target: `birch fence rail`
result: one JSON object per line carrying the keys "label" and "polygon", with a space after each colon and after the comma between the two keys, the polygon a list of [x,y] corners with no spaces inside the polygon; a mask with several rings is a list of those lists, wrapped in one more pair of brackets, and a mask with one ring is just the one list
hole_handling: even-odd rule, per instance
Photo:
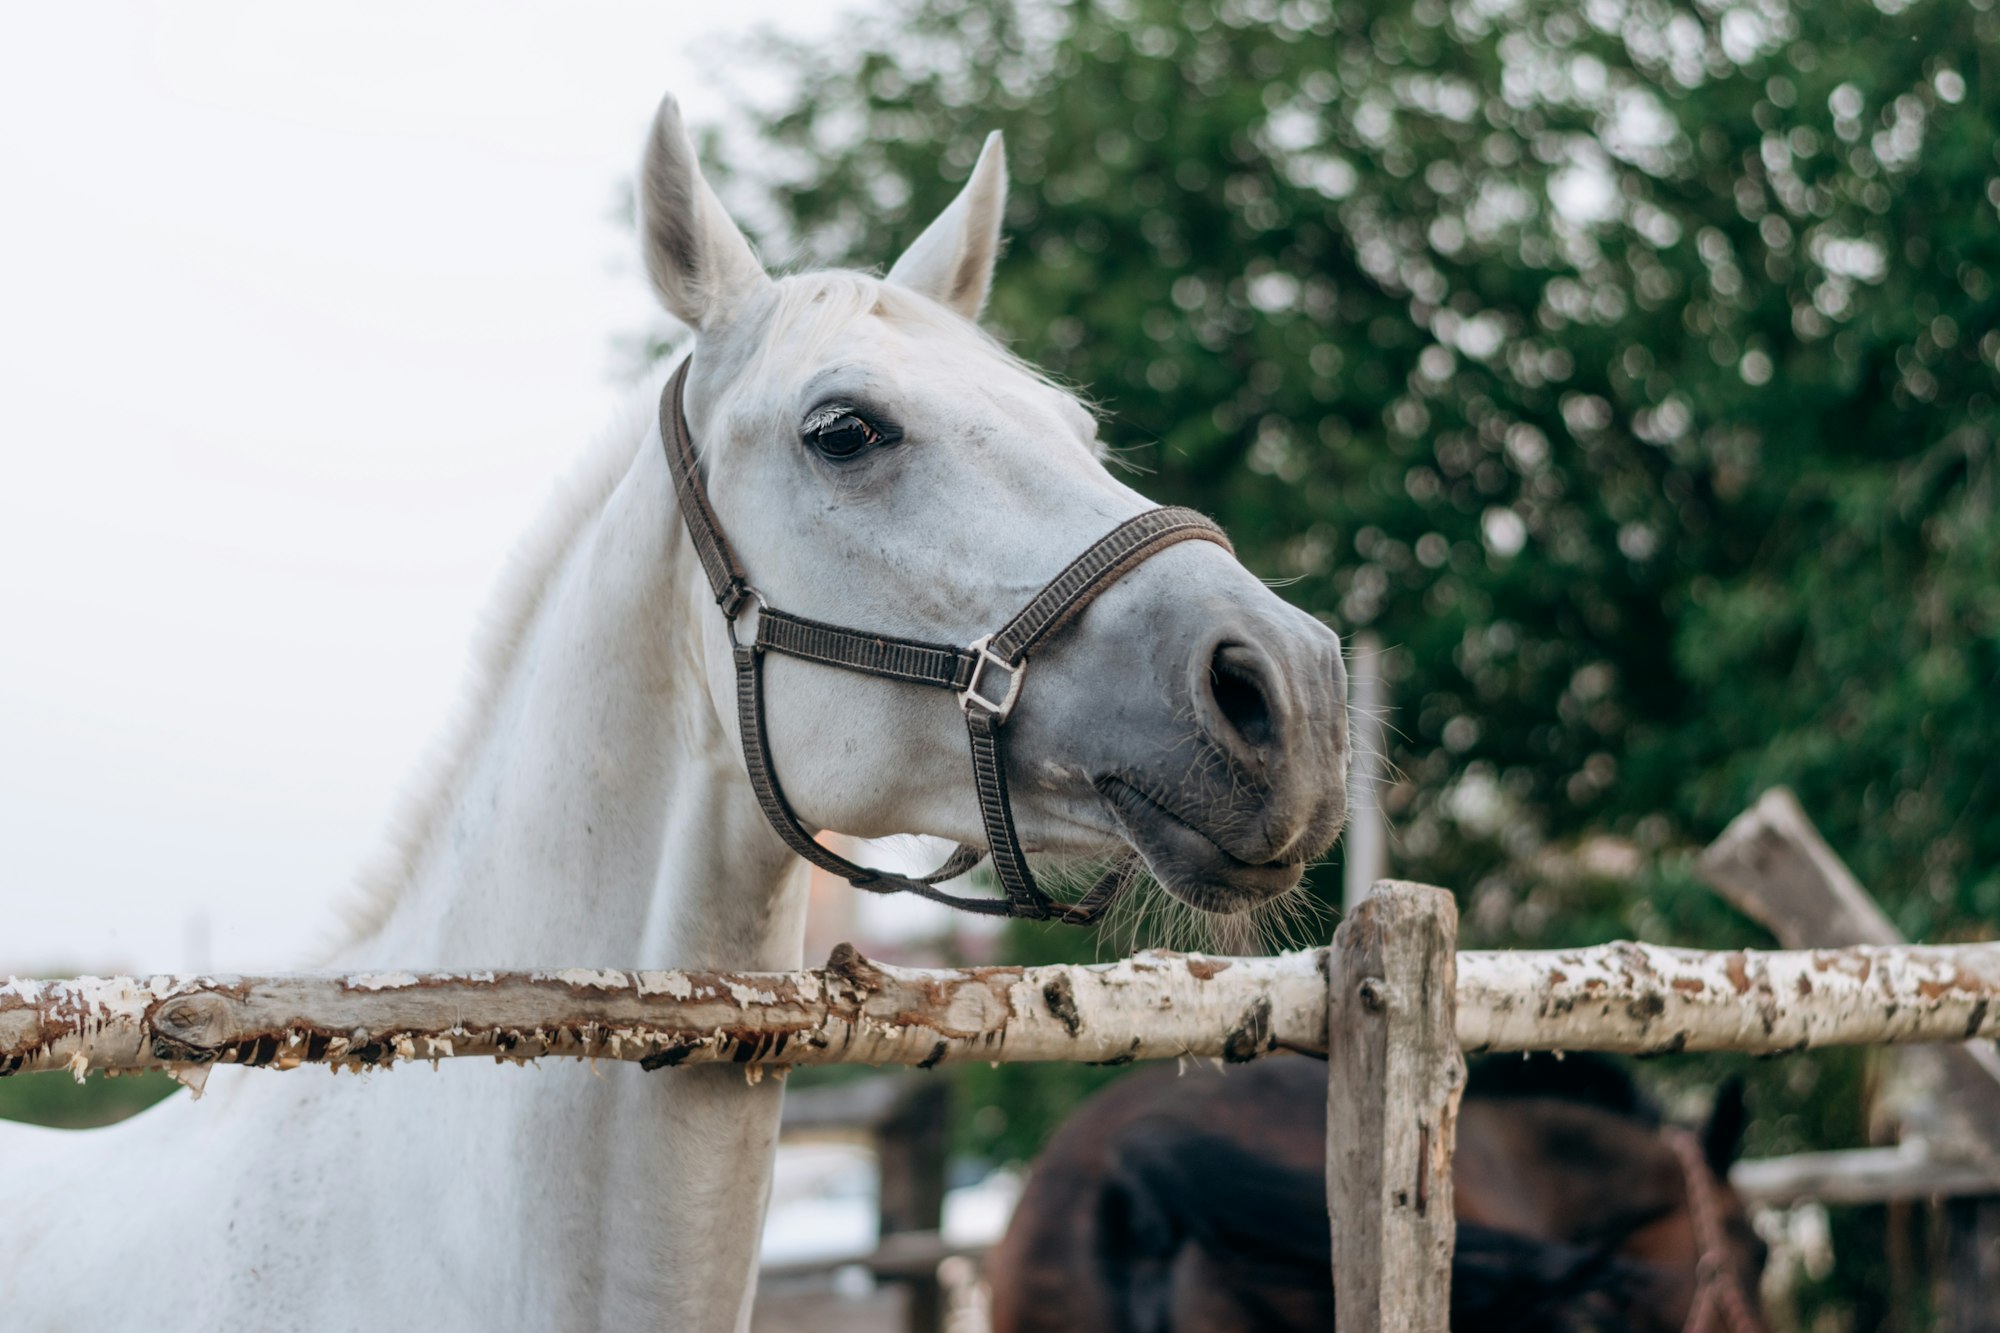
{"label": "birch fence rail", "polygon": [[[652,1068],[708,1062],[764,1066],[1051,1061],[1114,1063],[1181,1056],[1245,1060],[1279,1049],[1327,1050],[1328,954],[1323,949],[1255,959],[1155,952],[1108,964],[925,970],[885,966],[843,947],[821,968],[782,973],[599,970],[13,980],[0,987],[0,1074],[66,1070],[74,1074],[225,1064],[358,1069],[454,1058],[630,1060]],[[1457,953],[1456,1040],[1466,1052],[1592,1050],[1647,1054],[1716,1050],[1774,1054],[1835,1045],[1941,1043],[2000,1038],[2000,943],[1803,950],[1705,952],[1623,942],[1571,950]]]}
{"label": "birch fence rail", "polygon": [[1261,959],[1151,952],[1110,964],[925,970],[884,966],[842,945],[822,968],[783,973],[602,970],[12,980],[0,988],[0,1074],[168,1069],[196,1087],[214,1064],[361,1070],[476,1056],[523,1063],[548,1057],[634,1061],[648,1068],[735,1062],[753,1079],[796,1064],[1070,1061],[1110,1064],[1180,1056],[1246,1061],[1283,1048],[1327,1054],[1329,1065],[1328,1199],[1340,1201],[1333,1253],[1338,1333],[1442,1333],[1447,1328],[1452,1245],[1451,1158],[1464,1052],[1598,1050],[1651,1054],[1717,1049],[1771,1055],[1840,1044],[1951,1044],[2000,1037],[2000,942],[1949,946],[1879,945],[1802,950],[1705,952],[1629,943],[1557,951],[1453,952],[1457,911],[1447,891],[1386,880],[1343,921],[1331,947]]}

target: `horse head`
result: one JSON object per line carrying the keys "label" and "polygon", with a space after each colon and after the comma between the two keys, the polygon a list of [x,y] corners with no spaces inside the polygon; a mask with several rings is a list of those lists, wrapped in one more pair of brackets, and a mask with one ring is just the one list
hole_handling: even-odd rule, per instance
{"label": "horse head", "polygon": [[[990,139],[959,196],[880,278],[851,272],[770,276],[706,183],[672,99],[658,113],[643,166],[641,206],[647,268],[665,307],[696,333],[681,400],[701,484],[759,602],[823,623],[943,645],[970,645],[1012,616],[1080,552],[1152,504],[1107,471],[1094,416],[1075,396],[1013,357],[977,327],[1000,242],[1006,171],[999,136]],[[1198,908],[1235,913],[1290,890],[1336,837],[1345,816],[1345,673],[1336,634],[1277,597],[1215,541],[1185,541],[1133,563],[1037,651],[1008,723],[1006,769],[1021,846],[1056,861],[1137,849],[1166,890]],[[987,842],[958,707],[910,684],[772,653],[763,667],[764,720],[776,782],[803,824],[867,837],[917,832],[976,846]],[[722,728],[738,728],[734,623],[707,615],[699,649]]]}
{"label": "horse head", "polygon": [[[1747,1120],[1741,1079],[1720,1085],[1708,1120],[1696,1130],[1667,1125],[1622,1062],[1574,1051],[1565,1058],[1497,1056],[1474,1062],[1469,1072],[1455,1163],[1458,1218],[1554,1242],[1581,1261],[1556,1265],[1566,1284],[1582,1277],[1582,1309],[1613,1309],[1613,1326],[1645,1331],[1708,1330],[1714,1333],[1756,1333],[1762,1327],[1758,1301],[1766,1250],[1728,1178]],[[1514,1297],[1509,1293],[1492,1305],[1506,1327]],[[1521,1267],[1508,1260],[1509,1277]]]}

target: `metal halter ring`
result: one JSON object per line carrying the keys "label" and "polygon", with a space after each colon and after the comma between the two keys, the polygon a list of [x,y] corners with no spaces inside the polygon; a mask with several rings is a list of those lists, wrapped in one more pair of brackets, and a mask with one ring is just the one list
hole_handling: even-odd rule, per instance
{"label": "metal halter ring", "polygon": [[[746,582],[732,603],[724,612],[726,630],[732,649],[739,649],[744,645],[738,640],[737,622],[747,603],[755,603],[757,624],[761,624],[762,613],[770,606],[762,593]],[[753,628],[750,637],[754,648],[757,635]]]}
{"label": "metal halter ring", "polygon": [[[968,712],[975,703],[992,715],[996,723],[1006,721],[1020,695],[1028,662],[1013,663],[991,651],[990,645],[993,635],[989,633],[969,644],[967,650],[976,657],[971,676],[959,698],[961,709]],[[1008,685],[1003,698],[997,703],[979,692],[988,664],[995,666],[1008,677]]]}

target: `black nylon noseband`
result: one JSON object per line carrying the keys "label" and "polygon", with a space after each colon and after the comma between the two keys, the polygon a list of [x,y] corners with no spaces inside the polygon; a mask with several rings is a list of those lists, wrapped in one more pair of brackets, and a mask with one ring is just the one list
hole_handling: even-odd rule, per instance
{"label": "black nylon noseband", "polygon": [[[907,892],[974,913],[1084,924],[1098,917],[1136,877],[1141,862],[1135,854],[1122,858],[1075,904],[1059,904],[1041,890],[1028,866],[1014,823],[1005,774],[1004,726],[1018,700],[1032,654],[1113,583],[1161,550],[1187,540],[1207,540],[1234,551],[1223,531],[1206,517],[1184,508],[1154,508],[1120,524],[1071,562],[1001,629],[964,648],[865,632],[796,616],[770,607],[748,581],[702,485],[682,402],[692,357],[684,358],[662,394],[661,431],[681,513],[729,631],[736,675],[738,721],[749,779],[768,821],[788,847],[811,863],[873,893]],[[789,808],[777,781],[764,722],[762,661],[767,651],[889,679],[955,692],[965,716],[987,851],[961,844],[940,868],[919,878],[859,866],[818,843]],[[990,854],[1006,899],[969,898],[944,892],[935,885],[967,873]],[[746,644],[737,638],[737,620],[752,602],[758,607],[754,639]]]}

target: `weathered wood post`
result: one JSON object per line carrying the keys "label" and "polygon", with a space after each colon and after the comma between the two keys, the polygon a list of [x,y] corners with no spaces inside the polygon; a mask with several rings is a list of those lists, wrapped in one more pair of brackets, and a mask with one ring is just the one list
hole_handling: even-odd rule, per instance
{"label": "weathered wood post", "polygon": [[1457,1115],[1465,1068],[1456,1033],[1456,907],[1445,889],[1383,880],[1340,926],[1328,955],[1328,1181],[1338,1333],[1447,1333],[1454,1234],[1451,1169]]}
{"label": "weathered wood post", "polygon": [[[949,1253],[940,1234],[946,1188],[950,1084],[937,1076],[901,1074],[787,1091],[783,1127],[785,1136],[867,1133],[875,1148],[878,1168],[878,1246],[864,1261],[879,1280],[900,1285],[907,1296],[900,1328],[903,1333],[940,1333],[946,1298],[937,1274],[941,1259]],[[793,1272],[823,1272],[838,1265],[808,1262],[789,1266]]]}
{"label": "weathered wood post", "polygon": [[[1785,949],[1841,948],[1857,944],[1891,947],[1905,943],[1904,937],[1820,834],[1789,789],[1774,787],[1734,821],[1699,858],[1698,873],[1729,902],[1770,929]],[[1906,1080],[1922,1085],[1910,1108],[1929,1119],[1915,1127],[1931,1140],[1948,1140],[1959,1152],[1979,1158],[1990,1168],[2000,1168],[2000,1054],[1989,1041],[1929,1051],[1898,1051],[1893,1058],[1907,1069]]]}
{"label": "weathered wood post", "polygon": [[1350,642],[1350,767],[1348,785],[1348,818],[1342,837],[1343,877],[1343,911],[1351,912],[1365,898],[1374,884],[1388,875],[1387,820],[1382,801],[1386,790],[1388,712],[1382,667],[1385,650],[1378,635],[1364,630]]}
{"label": "weathered wood post", "polygon": [[[874,1135],[880,1172],[879,1233],[881,1240],[908,1233],[940,1234],[946,1188],[947,1135],[950,1085],[937,1078],[909,1083],[890,1113],[875,1128]],[[943,1292],[933,1263],[929,1271],[907,1280],[909,1300],[905,1324],[908,1333],[940,1333],[944,1312]]]}
{"label": "weathered wood post", "polygon": [[[1702,854],[1697,868],[1710,885],[1742,911],[1766,925],[1787,949],[1836,948],[1858,943],[1890,947],[1904,942],[1901,933],[1818,831],[1791,791],[1779,786],[1767,791]],[[1931,1149],[1962,1159],[1968,1171],[1989,1176],[2000,1170],[2000,1054],[1989,1039],[1954,1047],[1888,1052],[1896,1073],[1891,1101],[1901,1101],[1903,1137],[1930,1141]],[[1996,1333],[2000,1328],[2000,1301],[1995,1295],[2000,1274],[2000,1194],[1954,1198],[1940,1210],[1944,1258],[1935,1279],[1938,1328],[1945,1333]]]}
{"label": "weathered wood post", "polygon": [[1989,1333],[2000,1325],[2000,1254],[2000,1198],[1988,1197],[1948,1199],[1943,1206],[1945,1224],[1944,1253],[1937,1294],[1937,1328],[1944,1333]]}

